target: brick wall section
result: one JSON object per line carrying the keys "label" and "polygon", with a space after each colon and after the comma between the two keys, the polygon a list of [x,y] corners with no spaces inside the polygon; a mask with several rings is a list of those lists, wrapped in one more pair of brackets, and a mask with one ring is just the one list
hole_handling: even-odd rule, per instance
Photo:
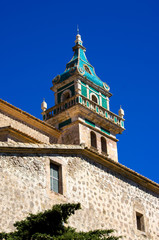
{"label": "brick wall section", "polygon": [[[36,154],[36,150],[40,145],[29,144],[28,148],[34,147],[34,152],[29,154],[11,153],[0,153],[0,202],[1,200],[0,208],[1,216],[0,227],[0,231],[6,231],[13,230],[13,223],[25,217],[30,212],[34,213],[49,208],[54,204],[62,202],[80,202],[83,210],[79,210],[70,220],[70,224],[79,230],[88,230],[100,228],[115,228],[118,235],[127,236],[122,239],[131,240],[143,240],[147,239],[155,240],[159,239],[159,195],[150,191],[149,190],[111,170],[106,167],[94,162],[90,159],[79,155],[49,154]],[[49,188],[49,167],[50,161],[57,162],[62,166],[63,180],[63,195],[51,192]],[[136,211],[144,214],[145,228],[145,233],[137,230],[135,213]],[[65,146],[65,148],[76,148],[77,146]],[[51,146],[43,146],[45,149]]]}

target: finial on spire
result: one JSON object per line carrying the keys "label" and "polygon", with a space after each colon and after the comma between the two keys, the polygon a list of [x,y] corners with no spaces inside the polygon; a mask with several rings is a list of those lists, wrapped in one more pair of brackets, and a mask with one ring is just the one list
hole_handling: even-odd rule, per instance
{"label": "finial on spire", "polygon": [[79,34],[79,27],[77,23],[77,34]]}
{"label": "finial on spire", "polygon": [[77,24],[77,33],[75,43],[81,45],[83,44],[81,43],[83,43],[81,39],[81,35],[79,33],[79,26]]}

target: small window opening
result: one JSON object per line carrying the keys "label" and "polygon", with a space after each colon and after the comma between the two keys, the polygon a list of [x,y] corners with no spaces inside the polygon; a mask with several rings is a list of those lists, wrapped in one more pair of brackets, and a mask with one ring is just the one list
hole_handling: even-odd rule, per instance
{"label": "small window opening", "polygon": [[94,95],[92,95],[92,101],[96,103],[98,102],[97,99],[98,98]]}
{"label": "small window opening", "polygon": [[106,139],[103,137],[101,137],[101,148],[102,152],[106,153],[107,155],[107,150]]}
{"label": "small window opening", "polygon": [[59,166],[52,163],[50,165],[50,189],[55,192],[58,193],[59,193]]}
{"label": "small window opening", "polygon": [[86,65],[84,65],[84,67],[85,71],[89,73],[90,75],[91,73],[91,72],[88,66]]}
{"label": "small window opening", "polygon": [[144,221],[144,217],[143,214],[136,212],[136,219],[137,229],[141,231],[145,231]]}
{"label": "small window opening", "polygon": [[96,135],[95,133],[91,131],[90,135],[91,133],[91,146],[95,148],[97,148],[97,144]]}
{"label": "small window opening", "polygon": [[67,92],[63,94],[63,101],[64,101],[70,98],[70,94],[71,93]]}

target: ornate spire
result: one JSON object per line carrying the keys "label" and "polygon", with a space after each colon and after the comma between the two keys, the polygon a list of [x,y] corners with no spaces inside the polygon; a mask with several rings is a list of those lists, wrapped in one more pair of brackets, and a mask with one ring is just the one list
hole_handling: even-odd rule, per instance
{"label": "ornate spire", "polygon": [[56,82],[61,82],[65,80],[75,73],[76,71],[81,75],[89,80],[95,84],[103,88],[108,91],[109,91],[110,88],[109,87],[106,83],[102,82],[100,78],[96,75],[94,68],[88,61],[85,52],[86,52],[86,48],[82,45],[81,35],[79,33],[79,29],[77,24],[77,33],[75,42],[75,46],[73,48],[74,54],[71,60],[71,61],[66,64],[66,68],[65,72],[59,75],[55,78],[53,80],[53,84],[58,83]]}

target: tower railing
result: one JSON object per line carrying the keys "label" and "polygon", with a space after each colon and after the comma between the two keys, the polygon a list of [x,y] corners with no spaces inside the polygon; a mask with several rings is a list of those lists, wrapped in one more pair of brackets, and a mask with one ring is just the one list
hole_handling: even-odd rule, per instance
{"label": "tower railing", "polygon": [[124,119],[119,116],[115,114],[103,107],[89,99],[83,96],[78,94],[78,95],[72,97],[59,104],[54,106],[55,107],[50,108],[41,114],[43,114],[43,120],[47,120],[64,111],[73,106],[77,104],[80,104],[93,111],[97,114],[103,117],[117,125],[123,128],[124,128]]}

